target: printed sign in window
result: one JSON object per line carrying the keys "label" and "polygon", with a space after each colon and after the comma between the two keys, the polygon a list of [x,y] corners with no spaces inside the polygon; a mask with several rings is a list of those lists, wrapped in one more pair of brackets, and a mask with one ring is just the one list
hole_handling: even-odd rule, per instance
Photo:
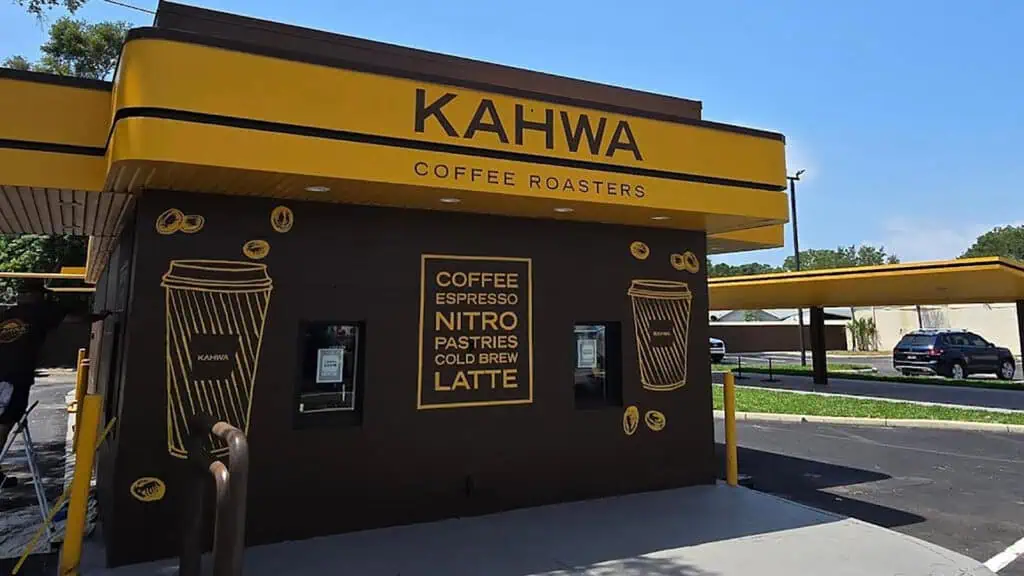
{"label": "printed sign in window", "polygon": [[317,368],[316,383],[339,383],[343,382],[344,354],[345,350],[344,347],[333,347],[329,348],[319,349],[317,353]]}
{"label": "printed sign in window", "polygon": [[321,412],[340,411],[352,412],[358,410],[357,395],[363,384],[358,368],[361,332],[361,325],[357,323],[305,322],[300,326],[302,341],[297,410],[302,414]]}
{"label": "printed sign in window", "polygon": [[421,265],[420,365],[418,409],[465,407],[532,403],[532,262],[529,258],[423,255]]}
{"label": "printed sign in window", "polygon": [[596,339],[579,339],[577,342],[577,367],[584,369],[593,369],[598,367],[598,343]]}

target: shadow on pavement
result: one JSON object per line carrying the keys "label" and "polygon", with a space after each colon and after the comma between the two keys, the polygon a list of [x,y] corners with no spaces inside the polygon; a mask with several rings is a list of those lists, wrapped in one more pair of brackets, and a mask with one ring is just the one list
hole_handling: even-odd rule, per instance
{"label": "shadow on pavement", "polygon": [[[18,576],[51,576],[58,573],[59,565],[59,561],[57,552],[45,554],[31,554],[18,572]],[[10,574],[17,563],[18,558],[14,558],[4,559],[0,558],[0,575],[6,576]]]}
{"label": "shadow on pavement", "polygon": [[[343,565],[346,573],[371,576],[413,573],[453,576],[518,576],[529,574],[550,576],[597,575],[711,576],[715,573],[681,550],[700,545],[728,542],[748,536],[836,523],[835,517],[750,490],[739,491],[720,485],[709,485],[510,511],[498,514],[367,531],[248,548],[245,563],[247,576],[277,576],[290,573],[333,574]],[[136,576],[173,573],[173,561],[155,564],[128,566],[109,571],[90,572],[112,576]]]}
{"label": "shadow on pavement", "polygon": [[[585,572],[565,572],[566,576],[570,574],[578,574],[588,576],[643,576],[647,575],[662,576],[714,576],[713,572],[701,569],[669,559],[646,558],[634,558],[610,563],[606,565],[588,566]],[[556,573],[549,576],[555,576]]]}
{"label": "shadow on pavement", "polygon": [[[750,477],[745,483],[748,487],[833,513],[854,518],[887,528],[892,528],[925,522],[924,517],[897,509],[882,506],[830,493],[829,488],[888,480],[891,476],[878,472],[842,466],[741,447],[738,451],[739,473]],[[721,478],[725,476],[724,444],[716,443],[716,451],[720,464]]]}
{"label": "shadow on pavement", "polygon": [[[38,506],[22,442],[19,440],[5,458],[3,468],[5,472],[18,479],[17,486],[4,486],[0,491],[0,514],[28,506]],[[47,497],[51,504],[60,494],[63,488],[66,445],[64,441],[40,443],[35,443],[36,456]]]}

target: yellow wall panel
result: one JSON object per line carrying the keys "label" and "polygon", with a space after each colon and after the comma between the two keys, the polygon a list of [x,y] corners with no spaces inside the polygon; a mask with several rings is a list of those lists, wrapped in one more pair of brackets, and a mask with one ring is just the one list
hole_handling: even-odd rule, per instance
{"label": "yellow wall panel", "polygon": [[19,141],[101,148],[105,146],[110,124],[111,92],[0,77],[0,138]]}
{"label": "yellow wall panel", "polygon": [[106,174],[106,163],[103,157],[73,154],[65,154],[6,148],[0,148],[0,185],[92,191],[102,191]]}

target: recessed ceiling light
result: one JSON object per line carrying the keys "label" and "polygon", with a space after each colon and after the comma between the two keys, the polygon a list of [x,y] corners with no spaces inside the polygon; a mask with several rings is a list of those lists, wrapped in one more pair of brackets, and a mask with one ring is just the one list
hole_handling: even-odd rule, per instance
{"label": "recessed ceiling light", "polygon": [[316,193],[321,193],[330,191],[330,188],[326,186],[309,186],[305,188],[306,191]]}
{"label": "recessed ceiling light", "polygon": [[652,215],[651,220],[661,221],[670,219],[670,217],[668,216],[660,215],[658,216],[653,216]]}
{"label": "recessed ceiling light", "polygon": [[457,198],[440,198],[440,202],[448,204],[456,204],[461,202],[461,200]]}
{"label": "recessed ceiling light", "polygon": [[574,208],[564,207],[560,207],[553,210],[557,213],[569,213],[574,212]]}

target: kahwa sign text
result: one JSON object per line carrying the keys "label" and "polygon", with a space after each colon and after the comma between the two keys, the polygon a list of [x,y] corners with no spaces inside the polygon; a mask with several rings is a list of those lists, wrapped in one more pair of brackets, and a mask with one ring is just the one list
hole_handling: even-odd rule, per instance
{"label": "kahwa sign text", "polygon": [[524,145],[524,136],[529,132],[544,135],[546,149],[555,150],[555,140],[560,139],[563,148],[575,153],[582,151],[615,159],[624,155],[639,161],[644,160],[641,150],[628,121],[547,107],[515,103],[514,114],[500,113],[493,100],[488,98],[476,99],[475,111],[471,116],[458,117],[448,106],[462,95],[450,92],[428,94],[426,89],[417,88],[415,100],[415,132],[424,133],[430,124],[437,126],[449,137],[471,140],[490,137],[503,144]]}

